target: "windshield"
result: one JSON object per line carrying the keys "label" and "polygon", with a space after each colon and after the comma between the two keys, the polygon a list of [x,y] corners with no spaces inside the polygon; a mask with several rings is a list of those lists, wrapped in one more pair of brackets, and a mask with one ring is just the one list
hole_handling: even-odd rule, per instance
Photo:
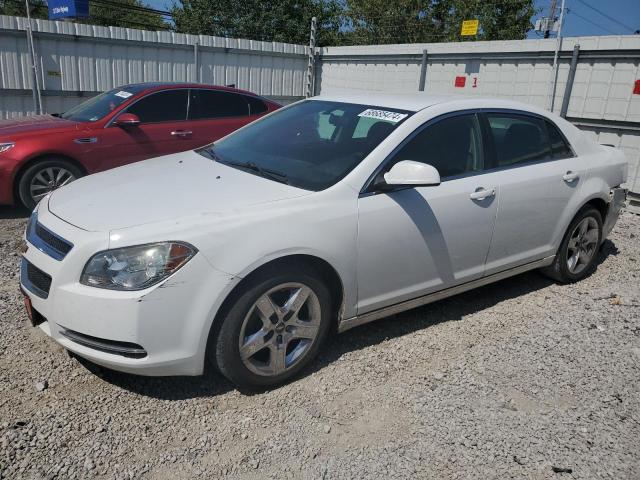
{"label": "windshield", "polygon": [[257,175],[304,189],[316,191],[325,189],[339,181],[354,168],[403,121],[412,113],[407,111],[364,105],[313,100],[305,101],[278,111],[265,119],[250,125],[219,142],[201,149],[199,153],[221,162]]}
{"label": "windshield", "polygon": [[143,85],[128,85],[105,92],[78,105],[61,115],[62,118],[80,122],[94,122],[103,118],[132,96],[145,89]]}

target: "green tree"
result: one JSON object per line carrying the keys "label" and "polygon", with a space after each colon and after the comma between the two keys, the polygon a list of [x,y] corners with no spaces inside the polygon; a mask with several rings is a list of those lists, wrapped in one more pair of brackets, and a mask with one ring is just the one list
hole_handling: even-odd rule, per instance
{"label": "green tree", "polygon": [[[26,16],[26,8],[24,0],[0,0],[0,15],[22,16],[22,17]],[[48,8],[46,2],[43,0],[30,0],[30,14],[35,18],[47,18],[48,14]]]}
{"label": "green tree", "polygon": [[[530,21],[535,12],[533,0],[274,0],[178,0],[173,7],[176,30],[180,32],[307,44],[311,17],[316,16],[318,20],[317,45],[344,45],[435,42],[474,40],[523,39],[532,26]],[[480,29],[476,37],[460,37],[461,22],[466,19],[479,19]]]}
{"label": "green tree", "polygon": [[[155,30],[165,30],[171,27],[158,12],[144,11],[146,5],[140,0],[90,0],[89,5],[90,17],[73,20],[81,23],[108,26],[117,26]],[[26,17],[24,0],[0,0],[0,14]],[[45,0],[29,0],[32,18],[48,19],[48,9]]]}
{"label": "green tree", "polygon": [[[396,0],[392,2],[381,0],[346,0],[344,12],[345,26],[341,40],[342,44],[377,44],[400,43],[436,42],[471,40],[523,39],[531,27],[531,17],[536,13],[533,0]],[[460,32],[462,20],[478,19],[480,24],[478,35],[471,37],[461,37]]]}
{"label": "green tree", "polygon": [[322,31],[324,43],[337,42],[340,32],[342,5],[338,0],[275,0],[271,1],[255,0],[179,0],[172,9],[177,32],[294,43],[308,44],[311,20],[315,16],[318,20],[318,29]]}

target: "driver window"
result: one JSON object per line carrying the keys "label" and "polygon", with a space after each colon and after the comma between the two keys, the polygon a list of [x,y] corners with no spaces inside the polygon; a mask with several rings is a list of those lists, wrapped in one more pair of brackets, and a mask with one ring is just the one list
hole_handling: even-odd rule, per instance
{"label": "driver window", "polygon": [[184,121],[187,117],[187,89],[176,89],[163,91],[151,94],[141,99],[132,105],[127,109],[127,113],[136,114],[140,119],[141,123],[152,123],[176,121]]}
{"label": "driver window", "polygon": [[394,163],[404,160],[412,160],[432,165],[436,168],[442,179],[470,172],[483,170],[484,164],[481,129],[477,114],[467,114],[449,117],[439,121],[425,128],[400,149],[394,158]]}

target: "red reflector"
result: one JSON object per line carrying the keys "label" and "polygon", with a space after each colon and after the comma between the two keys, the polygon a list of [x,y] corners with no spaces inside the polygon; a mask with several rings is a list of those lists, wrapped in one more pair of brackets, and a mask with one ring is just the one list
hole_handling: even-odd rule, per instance
{"label": "red reflector", "polygon": [[29,296],[23,293],[23,296],[25,308],[27,312],[28,317],[32,324],[33,325],[35,326],[33,315],[32,305],[31,304],[31,300]]}
{"label": "red reflector", "polygon": [[464,76],[456,76],[455,79],[455,87],[461,88],[465,87],[466,81],[466,77]]}
{"label": "red reflector", "polygon": [[640,80],[636,80],[635,83],[634,87],[633,94],[640,94]]}

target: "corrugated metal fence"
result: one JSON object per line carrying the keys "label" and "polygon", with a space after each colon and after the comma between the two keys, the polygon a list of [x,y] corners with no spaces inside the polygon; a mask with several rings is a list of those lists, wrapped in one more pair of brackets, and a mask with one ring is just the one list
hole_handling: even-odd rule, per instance
{"label": "corrugated metal fence", "polygon": [[564,38],[558,58],[557,81],[554,86],[555,73],[553,67],[556,39],[534,40],[339,47],[322,48],[316,70],[316,93],[325,94],[375,90],[396,93],[405,93],[423,90],[429,94],[459,94],[509,98],[549,109],[553,105],[553,109],[603,143],[611,144],[624,150],[630,162],[628,188],[640,195],[640,94],[633,94],[635,82],[640,80],[640,36],[634,36]]}
{"label": "corrugated metal fence", "polygon": [[[61,112],[78,103],[82,97],[88,97],[123,84],[154,81],[195,82],[224,85],[231,84],[286,103],[302,97],[307,66],[308,48],[300,45],[182,34],[171,32],[155,32],[116,27],[106,27],[42,20],[32,20],[33,36],[44,112]],[[0,16],[0,118],[7,118],[33,112],[32,89],[33,82],[30,68],[25,18]]]}

